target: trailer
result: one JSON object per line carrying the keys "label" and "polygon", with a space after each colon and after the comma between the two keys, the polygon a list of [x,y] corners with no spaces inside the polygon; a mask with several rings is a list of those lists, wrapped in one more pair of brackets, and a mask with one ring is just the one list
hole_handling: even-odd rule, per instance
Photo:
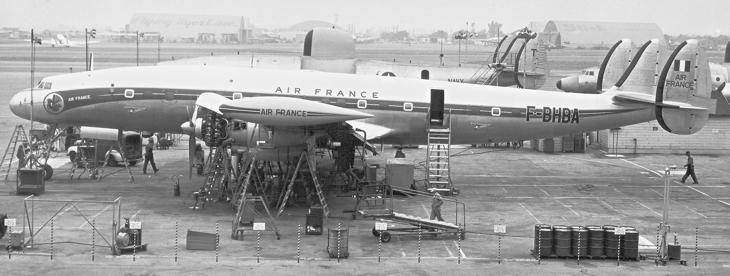
{"label": "trailer", "polygon": [[[377,231],[374,227],[372,230],[373,235],[380,238],[381,242],[388,243],[393,235],[399,235],[404,236],[409,235],[413,236],[418,235],[437,237],[445,234],[457,236],[463,240],[465,237],[465,217],[462,215],[462,224],[458,224],[424,218],[406,214],[395,212],[391,209],[368,209],[366,210],[358,210],[359,214],[366,218],[373,218],[377,220],[403,225],[410,225],[405,227],[390,227],[385,231]],[[464,208],[460,208],[463,215]]]}

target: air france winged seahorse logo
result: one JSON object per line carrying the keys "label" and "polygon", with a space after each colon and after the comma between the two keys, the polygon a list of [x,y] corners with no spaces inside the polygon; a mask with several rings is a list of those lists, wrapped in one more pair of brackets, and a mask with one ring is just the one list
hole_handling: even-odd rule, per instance
{"label": "air france winged seahorse logo", "polygon": [[44,102],[43,104],[46,111],[53,114],[57,114],[63,111],[65,105],[64,104],[64,100],[62,96],[56,93],[50,93],[44,98]]}

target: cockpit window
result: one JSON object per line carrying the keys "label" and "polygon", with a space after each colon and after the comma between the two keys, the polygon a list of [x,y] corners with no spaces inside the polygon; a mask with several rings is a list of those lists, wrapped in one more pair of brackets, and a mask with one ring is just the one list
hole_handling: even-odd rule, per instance
{"label": "cockpit window", "polygon": [[52,84],[51,82],[47,82],[41,81],[41,83],[40,81],[36,87],[36,88],[41,89],[50,89],[52,88]]}

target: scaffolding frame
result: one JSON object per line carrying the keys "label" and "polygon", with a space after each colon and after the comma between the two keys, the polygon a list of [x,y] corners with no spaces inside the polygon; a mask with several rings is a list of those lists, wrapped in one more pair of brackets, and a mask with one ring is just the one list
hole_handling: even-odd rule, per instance
{"label": "scaffolding frame", "polygon": [[[67,207],[71,207],[92,227],[93,231],[98,234],[107,246],[99,245],[101,247],[109,247],[113,255],[118,255],[119,251],[116,245],[115,239],[120,225],[121,213],[121,197],[118,197],[113,200],[109,201],[79,200],[61,200],[41,199],[37,198],[33,195],[24,198],[24,206],[25,220],[23,220],[23,228],[28,230],[29,234],[28,240],[22,243],[31,248],[38,244],[34,243],[34,238],[53,220]],[[107,204],[112,206],[112,219],[111,236],[108,240],[91,220],[77,207],[77,204]],[[42,223],[38,230],[34,230],[35,214],[35,202],[60,203],[64,204],[55,213]],[[77,244],[90,245],[90,244],[72,242]]]}

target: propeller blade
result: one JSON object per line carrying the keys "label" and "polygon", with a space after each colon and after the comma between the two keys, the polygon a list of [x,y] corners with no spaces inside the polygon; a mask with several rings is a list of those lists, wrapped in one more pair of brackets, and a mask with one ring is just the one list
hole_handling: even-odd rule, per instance
{"label": "propeller blade", "polygon": [[192,180],[193,168],[193,164],[195,156],[196,143],[196,139],[194,134],[189,134],[189,180]]}

